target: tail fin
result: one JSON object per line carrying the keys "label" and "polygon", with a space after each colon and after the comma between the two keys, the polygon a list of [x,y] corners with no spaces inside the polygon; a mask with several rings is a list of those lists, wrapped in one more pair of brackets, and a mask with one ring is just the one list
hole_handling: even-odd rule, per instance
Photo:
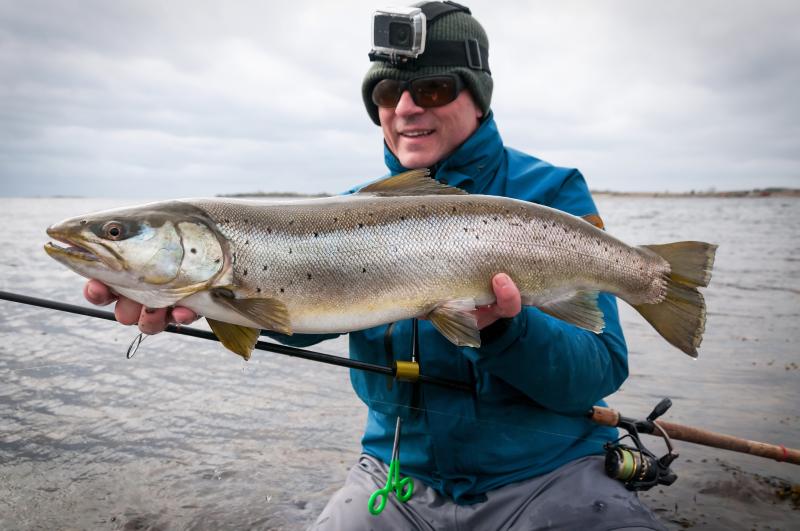
{"label": "tail fin", "polygon": [[697,348],[700,344],[705,327],[706,311],[704,298],[697,288],[707,286],[710,280],[717,245],[701,242],[688,241],[661,245],[649,245],[641,246],[663,257],[670,264],[671,270],[668,278],[666,298],[658,304],[641,304],[634,307],[668,342],[692,357],[697,357]]}

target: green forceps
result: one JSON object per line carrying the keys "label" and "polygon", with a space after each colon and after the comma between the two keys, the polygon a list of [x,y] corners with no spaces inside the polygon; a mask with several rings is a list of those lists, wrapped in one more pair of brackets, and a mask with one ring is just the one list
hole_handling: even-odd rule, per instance
{"label": "green forceps", "polygon": [[401,427],[401,418],[398,416],[391,460],[388,473],[386,485],[382,488],[375,491],[369,498],[369,510],[372,515],[379,515],[385,507],[391,491],[394,491],[399,501],[403,503],[407,502],[412,496],[413,492],[413,481],[411,477],[400,478],[399,444]]}

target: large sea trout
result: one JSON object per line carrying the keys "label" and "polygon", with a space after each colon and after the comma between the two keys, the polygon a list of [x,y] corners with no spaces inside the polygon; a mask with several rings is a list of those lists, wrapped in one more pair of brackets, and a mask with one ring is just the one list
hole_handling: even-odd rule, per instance
{"label": "large sea trout", "polygon": [[599,334],[605,323],[596,303],[598,291],[610,292],[634,306],[669,343],[695,357],[705,326],[705,303],[697,288],[709,283],[716,246],[698,241],[631,247],[578,217],[540,205],[503,197],[472,195],[430,179],[426,171],[412,171],[375,182],[353,195],[287,202],[198,199],[162,202],[96,213],[65,220],[48,228],[48,235],[70,247],[48,243],[45,248],[52,257],[85,277],[100,279],[118,293],[153,308],[183,305],[204,316],[225,347],[248,359],[261,328],[285,333],[343,333],[422,315],[455,345],[481,345],[473,309],[494,302],[490,279],[499,272],[507,273],[520,288],[524,305],[535,306],[547,314]]}

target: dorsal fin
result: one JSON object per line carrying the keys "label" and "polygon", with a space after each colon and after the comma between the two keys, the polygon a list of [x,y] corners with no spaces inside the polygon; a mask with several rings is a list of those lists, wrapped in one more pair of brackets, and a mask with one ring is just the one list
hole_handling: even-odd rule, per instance
{"label": "dorsal fin", "polygon": [[432,178],[428,169],[410,170],[410,171],[387,177],[372,183],[360,189],[357,194],[373,194],[381,196],[409,196],[432,195],[466,195],[465,190],[443,184]]}

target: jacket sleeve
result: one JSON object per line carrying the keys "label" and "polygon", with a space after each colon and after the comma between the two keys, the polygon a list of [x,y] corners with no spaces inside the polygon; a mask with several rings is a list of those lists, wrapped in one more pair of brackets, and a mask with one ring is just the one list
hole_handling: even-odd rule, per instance
{"label": "jacket sleeve", "polygon": [[262,331],[261,335],[266,336],[279,342],[285,345],[301,348],[304,348],[326,340],[335,338],[341,335],[336,333],[330,334],[297,334],[289,335],[268,331]]}
{"label": "jacket sleeve", "polygon": [[600,400],[616,391],[628,375],[627,350],[619,321],[615,297],[602,293],[598,298],[598,304],[604,315],[606,325],[601,335],[581,329],[545,314],[536,308],[524,307],[521,313],[511,320],[505,330],[478,348],[465,347],[461,349],[464,355],[474,363],[479,370],[484,370],[508,383],[542,406],[561,413],[572,414],[584,412]]}

